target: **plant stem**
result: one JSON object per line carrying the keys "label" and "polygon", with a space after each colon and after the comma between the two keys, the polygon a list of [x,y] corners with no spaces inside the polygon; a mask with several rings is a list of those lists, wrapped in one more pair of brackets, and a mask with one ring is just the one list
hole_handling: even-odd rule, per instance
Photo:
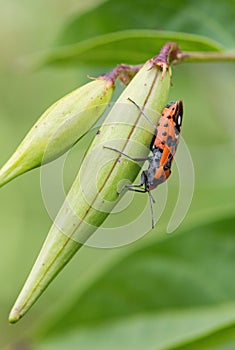
{"label": "plant stem", "polygon": [[172,63],[177,64],[183,62],[235,62],[235,52],[178,52],[176,59]]}

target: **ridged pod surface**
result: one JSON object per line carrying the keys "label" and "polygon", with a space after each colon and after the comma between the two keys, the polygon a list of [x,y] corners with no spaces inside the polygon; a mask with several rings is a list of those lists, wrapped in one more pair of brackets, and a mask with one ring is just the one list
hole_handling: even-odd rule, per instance
{"label": "ridged pod surface", "polygon": [[81,168],[51,229],[34,266],[11,312],[9,319],[12,323],[16,322],[23,316],[49,284],[82,245],[104,221],[118,201],[117,187],[120,181],[127,179],[132,182],[141,170],[136,163],[124,158],[120,158],[119,154],[103,148],[103,146],[114,146],[125,153],[144,158],[148,153],[153,131],[148,123],[141,115],[139,111],[127,98],[134,100],[148,115],[156,125],[160,114],[167,102],[171,79],[169,70],[162,71],[162,67],[154,65],[149,60],[139,71],[120,96],[112,108],[90,147],[83,161]]}

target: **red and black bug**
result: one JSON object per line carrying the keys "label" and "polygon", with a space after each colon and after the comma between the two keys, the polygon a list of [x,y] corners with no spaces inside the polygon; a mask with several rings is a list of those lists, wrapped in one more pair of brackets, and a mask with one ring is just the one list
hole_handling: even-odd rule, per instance
{"label": "red and black bug", "polygon": [[104,146],[104,148],[112,150],[136,162],[148,160],[149,161],[149,165],[148,169],[143,171],[141,175],[141,184],[135,184],[125,185],[119,193],[120,194],[126,189],[137,192],[145,193],[146,191],[149,195],[152,220],[152,228],[154,228],[154,219],[152,202],[153,204],[155,202],[150,192],[152,190],[167,180],[171,173],[171,166],[178,146],[182,123],[183,113],[183,104],[181,100],[167,104],[163,111],[158,123],[156,127],[152,122],[138,105],[134,101],[129,98],[130,101],[135,104],[142,114],[154,128],[154,136],[150,145],[150,149],[153,155],[143,158],[133,158],[115,148]]}

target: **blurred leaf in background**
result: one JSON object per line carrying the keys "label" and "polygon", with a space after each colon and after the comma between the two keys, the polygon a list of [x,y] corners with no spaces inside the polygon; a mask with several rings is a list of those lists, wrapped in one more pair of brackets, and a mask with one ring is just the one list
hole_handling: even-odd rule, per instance
{"label": "blurred leaf in background", "polygon": [[[202,338],[215,331],[234,324],[235,300],[235,285],[232,277],[235,260],[233,245],[234,238],[233,233],[234,219],[228,219],[207,224],[187,231],[170,239],[165,239],[160,242],[155,239],[134,251],[130,249],[120,260],[110,264],[109,270],[104,272],[78,299],[75,295],[65,296],[64,303],[65,309],[61,308],[62,312],[57,314],[57,320],[53,317],[44,323],[43,342],[39,341],[39,349],[64,349],[68,343],[72,349],[73,344],[83,349],[140,349],[171,349],[187,342]],[[217,344],[216,336],[213,345]],[[227,340],[231,340],[231,333]],[[62,335],[58,338],[59,331]],[[50,339],[46,341],[48,334]]]}
{"label": "blurred leaf in background", "polygon": [[[234,48],[234,32],[233,19],[235,15],[234,1],[218,2],[212,0],[202,1],[173,1],[168,0],[161,3],[149,0],[143,6],[143,2],[139,0],[134,2],[122,0],[118,2],[107,1],[99,6],[93,11],[76,16],[65,26],[58,38],[56,48],[51,50],[40,58],[38,64],[80,64],[94,64],[94,57],[92,53],[96,52],[96,64],[115,64],[117,59],[130,63],[139,63],[148,59],[167,41],[176,40],[183,50],[213,50],[218,49],[219,43],[225,48]],[[190,37],[187,33],[203,35],[209,39]],[[116,34],[106,35],[111,32],[116,32]],[[123,11],[128,15],[124,16]],[[123,30],[127,32],[118,32]],[[173,32],[182,32],[177,34]]]}
{"label": "blurred leaf in background", "polygon": [[197,1],[177,0],[173,2],[169,0],[162,2],[157,2],[153,0],[148,0],[145,4],[140,0],[136,0],[134,4],[131,0],[120,0],[119,2],[111,1],[106,1],[98,6],[94,11],[76,15],[69,21],[59,36],[57,42],[60,46],[75,43],[78,41],[86,39],[111,32],[132,29],[149,29],[169,31],[175,31],[203,35],[222,43],[224,46],[233,48],[235,43],[234,34],[235,36],[235,29],[233,23],[235,13],[234,0],[228,0],[221,2],[210,0],[205,1],[201,0]]}
{"label": "blurred leaf in background", "polygon": [[[7,323],[8,313],[37,255],[51,223],[41,197],[39,171],[34,171],[19,178],[0,190],[1,211],[0,276],[1,283],[0,304],[0,347],[9,349],[30,348],[45,350],[80,348],[84,350],[115,349],[221,349],[234,349],[235,339],[235,315],[234,248],[235,244],[234,227],[235,192],[234,173],[234,140],[235,120],[231,106],[234,98],[235,64],[231,63],[202,64],[183,64],[173,69],[173,84],[170,100],[184,99],[185,113],[182,135],[191,152],[195,170],[195,191],[190,211],[177,233],[172,236],[165,235],[167,223],[176,202],[178,185],[176,166],[169,182],[169,196],[166,209],[154,231],[143,239],[126,247],[110,250],[84,247],[27,315],[19,324],[9,327]],[[191,40],[191,50],[208,50],[235,49],[234,29],[235,1],[157,1],[134,2],[130,1],[66,1],[24,0],[17,2],[10,0],[0,0],[1,7],[0,16],[1,61],[0,66],[0,160],[2,165],[40,114],[56,100],[86,81],[86,74],[95,75],[107,71],[107,65],[121,63],[114,58],[134,63],[144,56],[137,56],[139,39],[141,54],[153,52],[156,43],[156,53],[161,43],[155,33],[149,40],[146,33],[141,39],[139,30],[182,32],[187,35],[172,34],[172,38],[185,39],[188,34],[204,35],[206,39]],[[25,55],[45,50],[46,63],[61,62],[57,69],[48,66],[34,73],[18,74],[15,63]],[[71,181],[76,172],[80,154],[84,152],[90,141],[89,137],[71,151],[68,165],[72,168],[66,169],[64,181]],[[97,67],[94,57],[102,52],[105,35],[112,37],[107,46],[111,59],[102,66],[102,56]],[[120,57],[112,53],[115,42],[110,33],[115,32],[119,42],[119,48],[128,47],[128,51],[123,50]],[[71,59],[74,47],[85,48],[81,62]],[[111,218],[110,222],[128,220],[128,210]],[[136,195],[133,212],[147,200],[143,195]],[[135,40],[129,37],[123,30],[135,30]],[[154,197],[160,200],[157,190]]]}

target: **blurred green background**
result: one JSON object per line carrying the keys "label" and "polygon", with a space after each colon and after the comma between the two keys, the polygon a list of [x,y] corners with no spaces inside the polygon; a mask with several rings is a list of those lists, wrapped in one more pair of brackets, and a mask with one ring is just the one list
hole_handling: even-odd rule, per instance
{"label": "blurred green background", "polygon": [[[126,247],[107,250],[84,247],[52,284],[26,316],[17,325],[9,326],[7,320],[9,312],[30,270],[51,225],[51,220],[44,206],[40,189],[40,171],[35,170],[20,177],[3,187],[0,192],[0,220],[1,224],[0,247],[0,347],[4,349],[19,350],[35,349],[39,350],[70,349],[96,350],[117,349],[235,349],[235,236],[234,197],[235,193],[234,170],[235,149],[234,134],[235,120],[233,104],[234,100],[235,63],[189,63],[173,67],[173,83],[170,100],[183,99],[185,108],[183,135],[192,157],[195,171],[195,188],[191,207],[184,221],[172,236],[165,234],[168,221],[176,202],[178,189],[177,168],[173,168],[175,175],[169,181],[169,196],[165,210],[155,229],[144,238]],[[204,35],[228,50],[233,50],[235,46],[235,1],[146,1],[118,1],[33,0],[0,0],[0,39],[1,47],[0,70],[0,164],[4,163],[42,112],[55,101],[78,86],[87,81],[86,74],[94,76],[108,70],[110,65],[81,64],[75,60],[63,60],[58,64],[56,57],[60,57],[60,48],[70,53],[70,44],[111,32],[129,29],[147,29],[175,31]],[[65,174],[65,182],[68,186],[76,172],[82,155],[92,137],[88,137],[81,144],[77,144],[69,159]],[[24,69],[37,56],[38,52],[46,52],[49,64],[36,71]],[[147,198],[136,195],[133,213],[147,202]],[[133,46],[123,57],[123,62],[135,61],[131,54],[139,49]],[[128,212],[123,214],[125,221],[132,214]],[[150,50],[146,40],[146,53]],[[93,59],[97,56],[94,48]],[[113,66],[122,62],[114,61]],[[155,198],[159,200],[156,189]],[[93,61],[88,57],[87,62]]]}

